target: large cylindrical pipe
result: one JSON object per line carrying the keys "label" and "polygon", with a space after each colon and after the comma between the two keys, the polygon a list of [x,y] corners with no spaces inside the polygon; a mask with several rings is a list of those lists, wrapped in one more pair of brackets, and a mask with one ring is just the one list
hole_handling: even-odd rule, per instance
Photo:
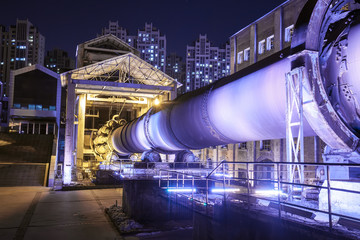
{"label": "large cylindrical pipe", "polygon": [[[324,50],[335,48],[344,35],[341,31],[336,36],[328,37],[328,32],[331,32],[329,22],[339,23],[340,17],[329,19],[329,15],[335,8],[344,9],[342,5],[336,3],[327,5],[321,2],[306,7],[306,11],[311,10],[325,16],[326,24],[321,23],[324,19],[315,14],[304,14],[299,17],[308,19],[299,19],[295,33],[295,38],[291,56],[284,58],[278,57],[278,61],[250,73],[237,78],[241,74],[237,73],[212,85],[198,91],[184,95],[175,100],[171,105],[157,111],[153,109],[143,116],[115,130],[111,136],[113,148],[121,154],[146,151],[152,149],[161,152],[174,152],[186,149],[198,149],[215,145],[258,140],[286,138],[286,105],[285,74],[300,65],[305,68],[306,84],[308,97],[312,97],[309,107],[305,107],[304,136],[313,136],[317,134],[331,146],[342,147],[352,150],[356,149],[357,145],[360,126],[360,114],[352,118],[351,124],[341,115],[343,111],[359,111],[359,105],[346,105],[333,106],[332,96],[327,87],[334,84],[332,78],[327,77],[324,65],[334,60]],[[356,40],[360,28],[353,24],[350,28],[350,40],[346,46],[348,52],[357,51],[358,47]],[[358,76],[350,71],[348,75],[349,82],[358,85]],[[320,42],[317,46],[319,53],[314,50],[315,44],[310,35],[314,33]],[[359,68],[357,59],[353,58],[347,68]],[[349,16],[360,15],[355,10],[342,15],[343,19]],[[352,95],[356,103],[360,103],[360,94]],[[328,42],[323,46],[326,35]],[[345,1],[340,4],[346,4],[352,1]],[[307,26],[302,27],[307,20]],[[320,36],[320,30],[324,36]],[[284,56],[282,52],[278,56]]]}
{"label": "large cylindrical pipe", "polygon": [[[148,114],[114,131],[112,136],[114,148],[121,152],[145,151],[153,148],[159,151],[177,151],[185,149],[198,149],[216,145],[266,139],[273,139],[284,138],[286,134],[286,120],[285,79],[285,73],[290,70],[290,60],[286,58],[267,67],[217,88],[215,86],[200,94],[191,97],[187,96],[180,97],[174,104],[158,112]],[[316,135],[305,120],[304,127],[305,136],[311,136]]]}

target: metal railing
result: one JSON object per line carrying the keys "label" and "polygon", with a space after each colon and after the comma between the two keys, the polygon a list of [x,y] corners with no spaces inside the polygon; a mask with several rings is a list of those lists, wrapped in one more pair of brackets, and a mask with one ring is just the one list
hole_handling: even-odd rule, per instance
{"label": "metal railing", "polygon": [[[249,208],[258,208],[267,207],[276,212],[279,218],[286,217],[288,213],[304,218],[327,224],[332,231],[333,223],[343,218],[360,224],[360,212],[352,211],[346,211],[348,206],[342,209],[338,202],[339,196],[343,196],[345,206],[347,198],[357,199],[357,207],[360,208],[360,179],[355,178],[350,181],[338,180],[331,176],[332,172],[337,173],[344,170],[348,172],[349,168],[360,168],[358,164],[293,163],[281,162],[231,162],[223,161],[213,169],[201,172],[195,174],[174,169],[158,169],[159,187],[183,196],[187,196],[194,202],[206,207],[206,213],[211,214],[208,209],[215,204],[228,201],[245,205]],[[294,179],[291,171],[297,167],[301,167],[304,171],[305,180]],[[335,195],[337,203],[332,199]],[[189,190],[184,194],[183,189]],[[340,182],[341,187],[336,187]],[[323,217],[327,215],[327,219]]]}
{"label": "metal railing", "polygon": [[192,172],[196,172],[196,170],[201,171],[208,171],[207,164],[206,162],[191,162],[187,163],[171,162],[147,162],[133,161],[129,159],[117,161],[109,165],[103,166],[101,170],[112,170],[116,174],[124,178],[157,178],[161,169],[177,170],[181,169],[183,171]]}

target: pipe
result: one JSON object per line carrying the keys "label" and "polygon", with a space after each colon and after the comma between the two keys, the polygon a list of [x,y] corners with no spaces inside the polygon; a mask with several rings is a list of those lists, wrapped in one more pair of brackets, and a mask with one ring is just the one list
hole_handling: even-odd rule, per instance
{"label": "pipe", "polygon": [[[305,83],[306,92],[305,99],[310,99],[309,104],[304,107],[304,136],[312,136],[319,135],[328,145],[353,150],[357,148],[360,125],[360,115],[354,115],[350,118],[346,113],[360,112],[360,90],[358,82],[359,57],[360,53],[358,43],[360,36],[360,25],[356,24],[359,13],[355,11],[343,13],[342,16],[333,17],[334,8],[342,9],[343,5],[324,5],[323,0],[313,4],[312,0],[310,5],[305,6],[303,13],[299,17],[295,30],[292,46],[292,55],[283,59],[285,51],[275,54],[281,57],[275,62],[248,74],[244,74],[245,70],[198,91],[184,95],[178,98],[169,106],[159,109],[150,109],[148,113],[114,130],[111,134],[111,147],[121,155],[126,155],[130,153],[147,151],[152,149],[159,152],[171,153],[187,149],[199,149],[211,146],[233,143],[271,139],[280,139],[286,137],[286,117],[285,74],[297,67],[304,67]],[[336,91],[341,87],[334,79],[339,79],[340,74],[346,76],[346,81],[354,85],[350,91],[353,104],[349,104],[343,101],[339,104],[333,99],[334,93],[329,91],[329,86],[333,86]],[[346,70],[338,60],[338,46],[346,36],[347,40],[346,51],[352,54]],[[343,31],[333,35],[330,23],[339,24],[347,31],[345,36]],[[327,68],[338,62],[339,67],[329,75]],[[340,21],[351,16],[352,20],[345,23]],[[256,63],[253,67],[264,65],[266,61]],[[309,8],[319,14],[308,14]],[[355,9],[359,7],[355,3],[350,9]],[[314,43],[314,38],[320,39],[320,43]],[[340,4],[352,3],[345,1]],[[320,30],[314,32],[315,27]]]}

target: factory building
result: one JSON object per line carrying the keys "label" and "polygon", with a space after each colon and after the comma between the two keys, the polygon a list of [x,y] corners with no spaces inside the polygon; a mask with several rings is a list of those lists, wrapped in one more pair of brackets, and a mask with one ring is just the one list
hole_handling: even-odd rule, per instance
{"label": "factory building", "polygon": [[[67,88],[65,130],[63,135],[64,151],[59,179],[67,186],[75,183],[104,184],[110,179],[123,182],[124,209],[135,216],[166,219],[176,216],[192,218],[195,239],[233,239],[243,236],[248,238],[291,239],[295,236],[304,239],[336,239],[344,233],[359,234],[359,165],[360,93],[358,86],[359,66],[359,5],[357,1],[318,1],[292,0],[284,3],[266,15],[250,24],[230,37],[230,44],[222,49],[212,46],[205,35],[200,35],[199,40],[187,48],[187,72],[185,86],[189,92],[177,97],[177,90],[181,85],[177,74],[181,68],[181,59],[175,55],[154,65],[140,58],[144,52],[151,57],[156,47],[152,44],[152,31],[160,33],[149,24],[137,35],[136,48],[128,45],[124,29],[110,26],[123,40],[109,33],[81,44],[77,47],[77,68],[58,75],[39,65],[30,66],[12,72],[9,88],[9,122],[18,135],[56,135],[59,127],[60,85]],[[56,151],[48,151],[51,160],[36,164],[45,176],[49,175],[49,186],[56,180],[44,167],[54,172],[56,163]],[[161,71],[162,62],[174,78]],[[0,149],[13,140],[7,135]],[[20,156],[14,165],[22,166]],[[12,163],[3,163],[10,170]],[[46,92],[40,85],[46,85]]]}
{"label": "factory building", "polygon": [[16,132],[28,134],[52,134],[56,136],[60,121],[61,95],[61,87],[59,75],[48,69],[40,65],[34,65],[16,70],[11,72],[9,86],[9,124],[11,129],[16,129]]}
{"label": "factory building", "polygon": [[231,57],[231,73],[237,72],[278,52],[282,50],[290,47],[295,24],[302,9],[307,1],[305,0],[294,0],[292,1],[287,1],[264,16],[240,30],[230,37]]}
{"label": "factory building", "polygon": [[66,107],[66,118],[64,164],[64,182],[68,183],[72,180],[87,178],[93,178],[101,162],[105,164],[111,160],[112,151],[98,142],[93,141],[96,136],[102,135],[110,124],[118,124],[129,121],[145,113],[156,101],[163,102],[175,98],[178,85],[176,81],[161,71],[140,58],[137,50],[112,34],[107,34],[77,45],[77,69],[61,74],[62,86],[67,88]]}

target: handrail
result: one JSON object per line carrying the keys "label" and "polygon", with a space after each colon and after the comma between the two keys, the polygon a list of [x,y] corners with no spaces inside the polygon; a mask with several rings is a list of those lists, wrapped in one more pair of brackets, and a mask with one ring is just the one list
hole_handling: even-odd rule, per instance
{"label": "handrail", "polygon": [[[167,172],[173,174],[177,174],[176,179],[168,175],[166,179],[159,179],[159,186],[161,186],[161,181],[168,181],[167,188],[169,188],[169,181],[192,181],[192,188],[195,188],[194,179],[206,181],[206,187],[197,187],[200,189],[205,190],[206,196],[206,200],[204,204],[206,207],[206,213],[208,213],[208,207],[209,203],[208,199],[208,195],[210,191],[208,181],[223,183],[224,192],[224,200],[226,200],[226,196],[225,185],[227,181],[231,185],[229,177],[225,176],[225,164],[234,165],[246,165],[246,169],[240,169],[243,171],[247,171],[246,177],[238,177],[232,176],[231,181],[246,181],[246,185],[235,185],[238,186],[247,186],[248,190],[247,194],[243,193],[237,193],[239,195],[248,197],[247,203],[250,208],[250,197],[254,197],[257,199],[261,199],[276,203],[278,204],[279,217],[281,218],[281,212],[285,211],[282,205],[314,212],[315,213],[321,213],[328,214],[328,225],[331,231],[333,227],[333,216],[344,217],[354,221],[360,222],[360,218],[356,215],[333,211],[331,206],[334,204],[331,200],[333,192],[331,191],[338,191],[347,193],[360,195],[360,191],[352,190],[345,188],[333,187],[331,183],[330,172],[331,167],[356,167],[360,168],[360,164],[314,163],[307,163],[271,162],[231,162],[223,160],[213,169],[207,175],[202,177],[192,174],[174,170],[164,169],[159,169],[160,172]],[[280,165],[289,166],[293,165],[316,166],[324,166],[325,173],[321,179],[321,181],[327,180],[326,184],[320,185],[315,182],[311,184],[296,182],[282,181],[280,177],[283,172],[288,172],[287,168],[281,170]],[[292,199],[293,194],[292,189],[293,186],[297,186],[302,188],[308,187],[324,191],[327,196],[327,209],[321,208],[311,207],[311,205],[301,205]],[[277,194],[277,200],[270,196],[262,197],[255,192],[250,194],[249,188],[256,189],[255,187],[250,187],[250,183],[255,181],[262,182],[270,182],[272,183]],[[257,179],[249,176],[249,165],[272,165],[275,167],[268,171],[260,171],[252,170],[253,173],[260,172],[270,172],[273,174],[270,179]],[[213,174],[223,165],[223,179],[212,178]],[[287,200],[281,199],[279,191],[284,190],[284,185],[287,190]],[[315,172],[315,175],[311,177],[316,179],[316,168],[312,168],[308,171]],[[178,175],[187,176],[192,176],[192,178],[186,178],[179,179]],[[230,169],[230,167],[227,171],[231,172],[240,171],[240,170]],[[326,201],[326,197],[325,195],[324,201]]]}
{"label": "handrail", "polygon": [[209,178],[224,162],[227,162],[224,160],[222,161],[210,172],[206,178]]}

